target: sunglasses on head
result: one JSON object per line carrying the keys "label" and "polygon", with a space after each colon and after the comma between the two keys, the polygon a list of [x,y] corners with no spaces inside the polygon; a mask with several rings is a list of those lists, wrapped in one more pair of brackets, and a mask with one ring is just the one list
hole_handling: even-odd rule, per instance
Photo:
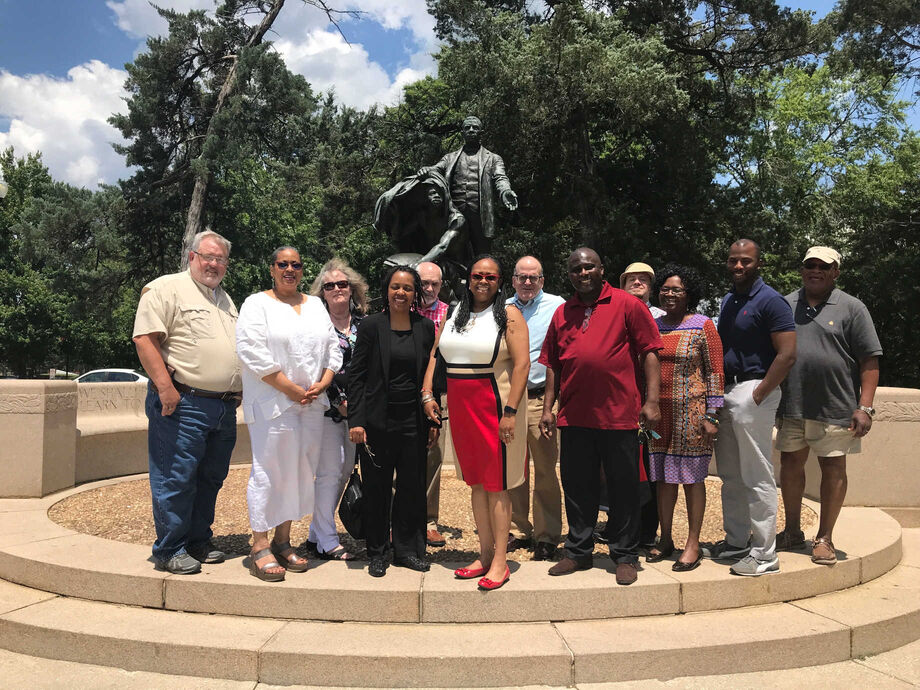
{"label": "sunglasses on head", "polygon": [[471,273],[471,279],[477,281],[482,281],[495,282],[499,280],[499,276],[495,274]]}
{"label": "sunglasses on head", "polygon": [[290,266],[293,270],[301,270],[303,265],[301,262],[287,261],[277,261],[276,265],[279,269],[284,270]]}
{"label": "sunglasses on head", "polygon": [[331,291],[336,288],[343,289],[349,287],[349,281],[345,280],[341,280],[339,281],[332,281],[323,283],[322,287],[324,291]]}

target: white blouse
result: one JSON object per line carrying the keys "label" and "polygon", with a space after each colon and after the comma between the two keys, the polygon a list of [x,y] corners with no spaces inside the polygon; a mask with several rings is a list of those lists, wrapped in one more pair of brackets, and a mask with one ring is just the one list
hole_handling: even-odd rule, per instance
{"label": "white blouse", "polygon": [[471,312],[469,321],[461,332],[457,332],[454,327],[457,311],[444,323],[439,342],[439,350],[449,367],[462,367],[466,365],[486,366],[491,364],[496,355],[496,346],[499,330],[492,312],[492,305],[479,312]]}
{"label": "white blouse", "polygon": [[[243,408],[245,423],[252,423],[257,417],[266,420],[276,418],[296,402],[261,379],[280,370],[293,382],[307,389],[315,382],[321,379],[324,369],[337,371],[341,368],[342,358],[339,342],[326,309],[318,297],[308,296],[299,314],[290,306],[260,292],[247,297],[240,310],[236,328],[237,354],[242,364]],[[322,409],[328,408],[327,395],[321,395],[310,405],[318,405]]]}

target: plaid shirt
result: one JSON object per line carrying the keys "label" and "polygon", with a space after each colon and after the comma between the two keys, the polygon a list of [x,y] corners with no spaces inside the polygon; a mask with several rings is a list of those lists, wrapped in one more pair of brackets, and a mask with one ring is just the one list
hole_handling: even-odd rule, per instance
{"label": "plaid shirt", "polygon": [[419,313],[423,316],[435,322],[436,334],[442,325],[448,310],[448,304],[438,299],[429,307],[421,309]]}

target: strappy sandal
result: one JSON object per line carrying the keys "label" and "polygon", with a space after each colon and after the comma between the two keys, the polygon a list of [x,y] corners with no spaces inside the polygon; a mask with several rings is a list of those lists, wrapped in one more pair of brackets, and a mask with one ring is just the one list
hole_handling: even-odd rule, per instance
{"label": "strappy sandal", "polygon": [[309,567],[308,561],[298,556],[289,541],[282,543],[277,543],[273,540],[270,544],[270,551],[284,566],[288,570],[292,572],[299,573],[305,572]]}
{"label": "strappy sandal", "polygon": [[249,568],[251,575],[263,581],[270,582],[282,582],[285,578],[285,571],[278,573],[268,572],[268,569],[282,567],[280,563],[272,561],[262,566],[258,566],[256,562],[259,559],[268,556],[275,556],[268,548],[250,554],[250,561]]}
{"label": "strappy sandal", "polygon": [[350,561],[355,559],[355,556],[346,550],[344,546],[340,544],[340,545],[328,552],[317,551],[318,558],[322,560],[327,560]]}
{"label": "strappy sandal", "polygon": [[813,540],[813,551],[811,559],[814,563],[822,565],[832,565],[836,564],[837,560],[836,552],[834,546],[830,540],[824,537],[820,537]]}

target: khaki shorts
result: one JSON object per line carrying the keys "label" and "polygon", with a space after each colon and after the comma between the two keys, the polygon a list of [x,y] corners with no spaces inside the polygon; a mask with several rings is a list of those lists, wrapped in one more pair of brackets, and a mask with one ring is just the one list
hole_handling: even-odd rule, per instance
{"label": "khaki shorts", "polygon": [[845,427],[812,420],[808,420],[788,418],[779,418],[777,422],[776,449],[782,452],[793,452],[809,447],[819,457],[838,457],[861,452],[861,439],[854,437],[854,432]]}

